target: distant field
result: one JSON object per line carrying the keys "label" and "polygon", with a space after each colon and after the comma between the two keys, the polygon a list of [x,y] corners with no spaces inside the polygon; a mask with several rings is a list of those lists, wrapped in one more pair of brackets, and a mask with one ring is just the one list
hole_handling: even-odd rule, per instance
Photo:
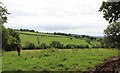
{"label": "distant field", "polygon": [[19,32],[21,34],[28,34],[35,35],[48,36],[53,36],[53,34],[48,34],[42,33],[38,32],[40,33],[26,31],[16,31]]}
{"label": "distant field", "polygon": [[27,34],[37,34],[39,33],[32,32],[22,31],[18,31],[16,32]]}
{"label": "distant field", "polygon": [[82,50],[78,49],[68,49],[70,50],[66,49],[64,50],[58,49],[60,50],[56,49],[49,49],[45,50],[22,50],[21,55],[22,56],[17,56],[17,53],[15,51],[11,52],[3,52],[2,63],[3,67],[2,65],[2,70],[5,71],[19,71],[17,70],[22,71],[47,71],[45,70],[50,71],[84,71],[84,70],[86,71],[101,63],[103,63],[104,59],[109,58],[113,56],[117,56],[118,54],[118,50],[102,49],[92,49],[90,50],[86,49]]}
{"label": "distant field", "polygon": [[[39,36],[39,39],[40,43],[45,43],[49,45],[52,41],[58,41],[63,44],[65,45],[70,44],[83,45],[84,44],[85,45],[89,45],[83,38],[79,38],[77,39],[74,37],[73,36],[71,41],[70,37],[66,36],[58,35],[53,36],[53,34],[44,34],[40,33],[39,35],[45,35],[43,36]],[[20,34],[20,37],[22,46],[25,46],[26,44],[26,42],[31,42],[35,44],[38,44],[37,40],[37,36],[33,35],[30,35]],[[101,44],[99,42],[95,41],[91,41],[92,44]],[[20,32],[23,33],[32,34],[36,34],[38,33],[28,32]]]}
{"label": "distant field", "polygon": [[[63,44],[65,45],[68,44],[79,44],[77,45],[82,44],[86,44],[88,43],[84,41],[86,40],[81,39],[77,39],[73,38],[71,41],[69,37],[52,37],[42,36],[44,37],[40,36],[39,35],[39,39],[40,43],[44,43],[49,44],[53,41],[59,41]],[[20,35],[21,39],[21,43],[24,44],[28,41],[29,42],[31,42],[37,44],[37,36],[27,35],[20,34],[22,35]]]}

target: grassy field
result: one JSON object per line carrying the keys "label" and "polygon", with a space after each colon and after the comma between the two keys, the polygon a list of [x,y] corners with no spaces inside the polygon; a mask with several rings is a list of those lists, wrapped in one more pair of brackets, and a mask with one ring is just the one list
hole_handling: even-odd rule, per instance
{"label": "grassy field", "polygon": [[49,34],[51,33],[47,34],[43,33],[38,32],[40,33],[26,31],[17,31],[18,33],[23,34],[28,34],[35,35],[48,36],[54,36],[54,34]]}
{"label": "grassy field", "polygon": [[[65,45],[67,45],[67,44],[76,44],[76,45],[83,45],[84,44],[84,45],[90,45],[85,41],[85,39],[82,38],[79,38],[77,39],[75,37],[72,37],[72,40],[70,39],[70,37],[67,36],[59,36],[59,35],[55,35],[55,37],[54,36],[52,36],[52,34],[43,34],[43,35],[46,35],[46,36],[39,36],[39,41],[40,41],[40,43],[45,43],[49,45],[52,41],[59,41],[61,43]],[[35,44],[38,44],[38,41],[37,41],[37,36],[34,35],[25,35],[25,34],[20,34],[21,44],[22,44],[22,46],[25,46],[26,45],[26,42],[31,42]],[[100,44],[99,42],[96,41],[91,41],[91,43],[95,45],[95,44]],[[22,32],[22,33],[27,33],[27,34],[36,34],[36,33],[30,32],[28,33],[28,32]],[[42,34],[41,34],[42,35]]]}
{"label": "grassy field", "polygon": [[[117,50],[103,49],[69,49],[49,49],[51,48],[44,50],[22,50],[21,52],[21,56],[17,56],[17,52],[16,51],[8,52],[3,52],[2,61],[2,70],[5,71],[85,71],[90,69],[99,64],[104,62],[104,59],[109,58],[113,56],[117,56],[118,55],[118,51]],[[46,43],[48,45],[53,41],[58,41],[62,44],[66,45],[68,44],[83,45],[87,45],[91,46],[91,45],[87,43],[85,39],[81,38],[77,38],[73,37],[72,36],[72,40],[70,39],[71,37],[67,36],[59,35],[50,34],[40,33],[38,34],[42,36],[38,36],[39,38],[40,43]],[[26,46],[26,45],[27,42],[31,42],[37,45],[38,44],[37,37],[38,33],[32,32],[25,32],[19,31],[20,35],[21,43],[22,46]],[[91,41],[91,43],[95,45],[100,43],[96,41]]]}
{"label": "grassy field", "polygon": [[[77,39],[73,38],[71,41],[69,37],[49,37],[45,36],[47,37],[43,36],[45,37],[39,36],[39,39],[40,43],[44,43],[49,44],[53,41],[59,41],[63,44],[65,45],[68,44],[84,44],[82,43],[87,44],[87,42],[85,40],[81,39]],[[27,35],[22,34],[20,35],[21,39],[21,43],[24,44],[28,41],[29,42],[31,42],[37,44],[37,36]]]}
{"label": "grassy field", "polygon": [[45,70],[50,71],[86,71],[101,63],[103,63],[104,59],[109,58],[113,56],[117,56],[118,54],[118,50],[102,49],[90,49],[92,50],[84,49],[83,50],[77,49],[68,49],[70,50],[66,49],[65,50],[57,49],[48,49],[46,50],[22,50],[21,55],[22,56],[17,56],[17,52],[14,51],[10,52],[3,52],[2,63],[3,64],[2,69],[4,71],[19,71],[17,70],[24,71],[47,71]]}
{"label": "grassy field", "polygon": [[[0,55],[0,72],[2,72],[2,57]],[[1,54],[1,53],[0,52],[0,54]]]}

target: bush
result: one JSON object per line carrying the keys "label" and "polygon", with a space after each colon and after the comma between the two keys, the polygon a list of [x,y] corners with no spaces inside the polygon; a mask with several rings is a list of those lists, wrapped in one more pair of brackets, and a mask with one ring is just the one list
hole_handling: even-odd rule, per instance
{"label": "bush", "polygon": [[20,40],[19,33],[15,32],[15,30],[8,28],[7,30],[4,26],[0,27],[2,28],[2,49],[8,51],[16,50],[14,49],[16,48],[15,45],[18,44],[20,45]]}
{"label": "bush", "polygon": [[11,45],[7,44],[6,48],[3,50],[8,51],[13,51],[17,48],[16,47],[15,45]]}
{"label": "bush", "polygon": [[89,45],[77,45],[77,48],[89,48]]}
{"label": "bush", "polygon": [[93,45],[92,48],[105,48],[105,45],[99,44],[101,45]]}
{"label": "bush", "polygon": [[89,48],[89,45],[85,45],[85,48]]}
{"label": "bush", "polygon": [[64,48],[69,49],[80,48],[78,49],[85,48],[89,48],[89,45],[79,45],[71,44],[67,44],[69,45],[65,45],[67,46]]}
{"label": "bush", "polygon": [[58,41],[52,41],[52,43],[50,45],[51,47],[56,48],[63,49],[64,47],[65,46]]}
{"label": "bush", "polygon": [[98,48],[98,46],[94,45],[92,45],[92,48]]}
{"label": "bush", "polygon": [[33,44],[35,43],[27,42],[25,47],[24,48],[24,49],[28,49],[31,50],[36,48],[37,47]]}
{"label": "bush", "polygon": [[40,44],[37,48],[38,49],[47,49],[48,47],[49,46],[45,43]]}
{"label": "bush", "polygon": [[70,49],[78,48],[77,47],[77,45],[73,44],[68,44],[68,46],[67,44],[65,48]]}

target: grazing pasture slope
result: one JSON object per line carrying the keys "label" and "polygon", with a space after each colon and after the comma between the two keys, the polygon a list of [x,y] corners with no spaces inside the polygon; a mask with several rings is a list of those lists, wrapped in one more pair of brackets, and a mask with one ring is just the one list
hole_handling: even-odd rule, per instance
{"label": "grazing pasture slope", "polygon": [[[56,35],[52,34],[48,33],[50,34],[41,33],[31,32],[27,32],[19,31],[20,35],[21,43],[22,46],[25,46],[27,42],[30,42],[35,44],[36,46],[38,44],[37,37],[38,37],[40,43],[46,43],[48,45],[53,41],[58,41],[62,44],[66,45],[69,44],[82,45],[87,45],[92,46],[86,42],[86,39],[82,38],[76,38],[72,36],[71,37],[70,36]],[[96,41],[89,41],[94,45],[98,44],[99,46],[100,42]],[[71,40],[70,38],[71,38],[73,39]],[[35,36],[38,35],[40,36]]]}

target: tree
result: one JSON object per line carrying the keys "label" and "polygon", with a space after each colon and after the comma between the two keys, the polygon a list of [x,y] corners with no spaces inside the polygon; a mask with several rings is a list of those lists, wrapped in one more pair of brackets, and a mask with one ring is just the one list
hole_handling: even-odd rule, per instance
{"label": "tree", "polygon": [[[2,38],[1,38],[0,39],[0,47],[1,49],[2,43],[1,42],[6,43],[7,41],[6,42],[7,38],[8,37],[5,36],[2,37],[2,32],[2,29],[6,31],[4,31],[6,36],[7,33],[7,32],[4,27],[3,24],[3,23],[7,22],[7,14],[9,14],[7,11],[6,7],[4,6],[2,2],[0,2],[0,37]],[[3,38],[4,40],[3,42],[2,39]]]}
{"label": "tree", "polygon": [[110,46],[117,48],[119,48],[120,50],[120,22],[115,22],[117,23],[113,23],[109,25],[108,26],[104,31],[105,36],[104,41],[104,42]]}
{"label": "tree", "polygon": [[11,29],[6,29],[3,25],[2,27],[2,48],[6,50],[6,51],[10,51],[15,49],[16,45],[16,44],[20,44],[20,40],[19,33],[15,32],[15,30]]}
{"label": "tree", "polygon": [[2,24],[6,22],[7,22],[7,15],[10,14],[10,12],[9,14],[6,8],[2,2],[0,2],[0,24]]}
{"label": "tree", "polygon": [[[0,36],[1,37],[2,35],[2,48],[8,51],[14,50],[14,48],[16,44],[20,44],[20,38],[18,33],[16,32],[15,31],[15,30],[7,28],[9,29],[6,29],[3,24],[7,22],[7,15],[11,13],[8,13],[6,8],[2,2],[0,2],[0,31],[2,30],[2,32],[0,32]],[[0,42],[1,42],[1,38],[0,38]]]}
{"label": "tree", "polygon": [[103,2],[101,6],[99,11],[103,11],[103,18],[105,18],[108,22],[109,20],[109,23],[118,21],[118,20],[120,17],[120,1],[118,2]]}
{"label": "tree", "polygon": [[52,47],[61,49],[64,48],[64,45],[62,44],[58,41],[52,41],[50,45]]}

